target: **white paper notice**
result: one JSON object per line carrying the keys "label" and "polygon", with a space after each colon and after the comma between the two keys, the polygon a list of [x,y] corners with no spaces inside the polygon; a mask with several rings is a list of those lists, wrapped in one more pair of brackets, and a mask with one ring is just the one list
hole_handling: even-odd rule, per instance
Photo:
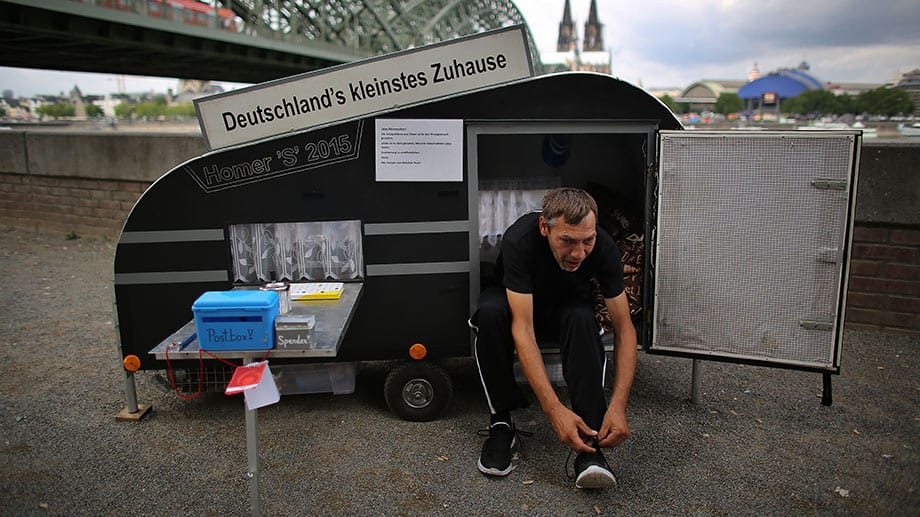
{"label": "white paper notice", "polygon": [[463,120],[454,120],[376,119],[376,180],[384,182],[397,181],[422,181],[459,182],[463,180],[462,161],[462,142]]}

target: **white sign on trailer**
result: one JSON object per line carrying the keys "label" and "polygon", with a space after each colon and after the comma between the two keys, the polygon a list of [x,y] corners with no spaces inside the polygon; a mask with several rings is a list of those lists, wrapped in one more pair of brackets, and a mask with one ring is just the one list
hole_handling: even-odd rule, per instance
{"label": "white sign on trailer", "polygon": [[463,121],[458,119],[452,120],[381,119],[377,118],[376,123],[376,181],[442,181],[459,182],[463,181],[463,161],[462,157]]}
{"label": "white sign on trailer", "polygon": [[286,78],[195,100],[202,132],[211,150],[341,121],[353,119],[533,76],[533,68],[524,25],[510,27]]}

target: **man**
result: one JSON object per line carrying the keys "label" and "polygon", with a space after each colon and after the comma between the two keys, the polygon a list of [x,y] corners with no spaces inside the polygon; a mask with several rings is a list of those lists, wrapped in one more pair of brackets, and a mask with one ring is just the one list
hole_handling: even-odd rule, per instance
{"label": "man", "polygon": [[[611,236],[597,226],[597,204],[587,192],[573,188],[559,188],[545,194],[542,213],[525,214],[505,232],[496,269],[502,286],[485,289],[480,297],[479,307],[471,322],[477,333],[475,356],[491,415],[488,439],[484,443],[478,467],[486,475],[505,476],[513,469],[511,458],[518,436],[510,414],[512,410],[527,405],[513,375],[514,351],[531,388],[560,441],[575,450],[576,488],[602,488],[617,484],[600,448],[621,445],[629,436],[626,408],[636,366],[636,336],[623,286],[623,270],[617,248]],[[594,278],[599,284],[615,330],[615,360],[613,392],[609,405],[605,402],[604,385],[606,358],[594,312]],[[536,336],[558,342],[565,379],[571,396],[572,410],[562,404],[548,378]]]}

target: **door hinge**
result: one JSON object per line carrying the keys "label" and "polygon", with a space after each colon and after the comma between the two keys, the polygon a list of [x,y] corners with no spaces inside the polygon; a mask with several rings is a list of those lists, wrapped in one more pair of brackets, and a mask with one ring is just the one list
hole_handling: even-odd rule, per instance
{"label": "door hinge", "polygon": [[818,260],[822,262],[827,263],[834,264],[838,262],[840,254],[838,248],[833,248],[823,247],[818,250]]}
{"label": "door hinge", "polygon": [[833,322],[827,322],[804,320],[800,320],[799,324],[804,328],[810,330],[814,330],[829,331],[833,330],[834,326]]}
{"label": "door hinge", "polygon": [[849,183],[845,180],[838,180],[823,178],[813,178],[811,184],[814,188],[824,190],[839,190],[846,191]]}

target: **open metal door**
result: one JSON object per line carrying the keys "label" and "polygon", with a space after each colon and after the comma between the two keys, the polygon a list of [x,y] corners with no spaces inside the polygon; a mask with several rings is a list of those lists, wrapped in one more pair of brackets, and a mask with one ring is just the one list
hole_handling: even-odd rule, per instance
{"label": "open metal door", "polygon": [[654,304],[650,352],[838,373],[853,217],[860,132],[715,132],[661,131],[654,262]]}

